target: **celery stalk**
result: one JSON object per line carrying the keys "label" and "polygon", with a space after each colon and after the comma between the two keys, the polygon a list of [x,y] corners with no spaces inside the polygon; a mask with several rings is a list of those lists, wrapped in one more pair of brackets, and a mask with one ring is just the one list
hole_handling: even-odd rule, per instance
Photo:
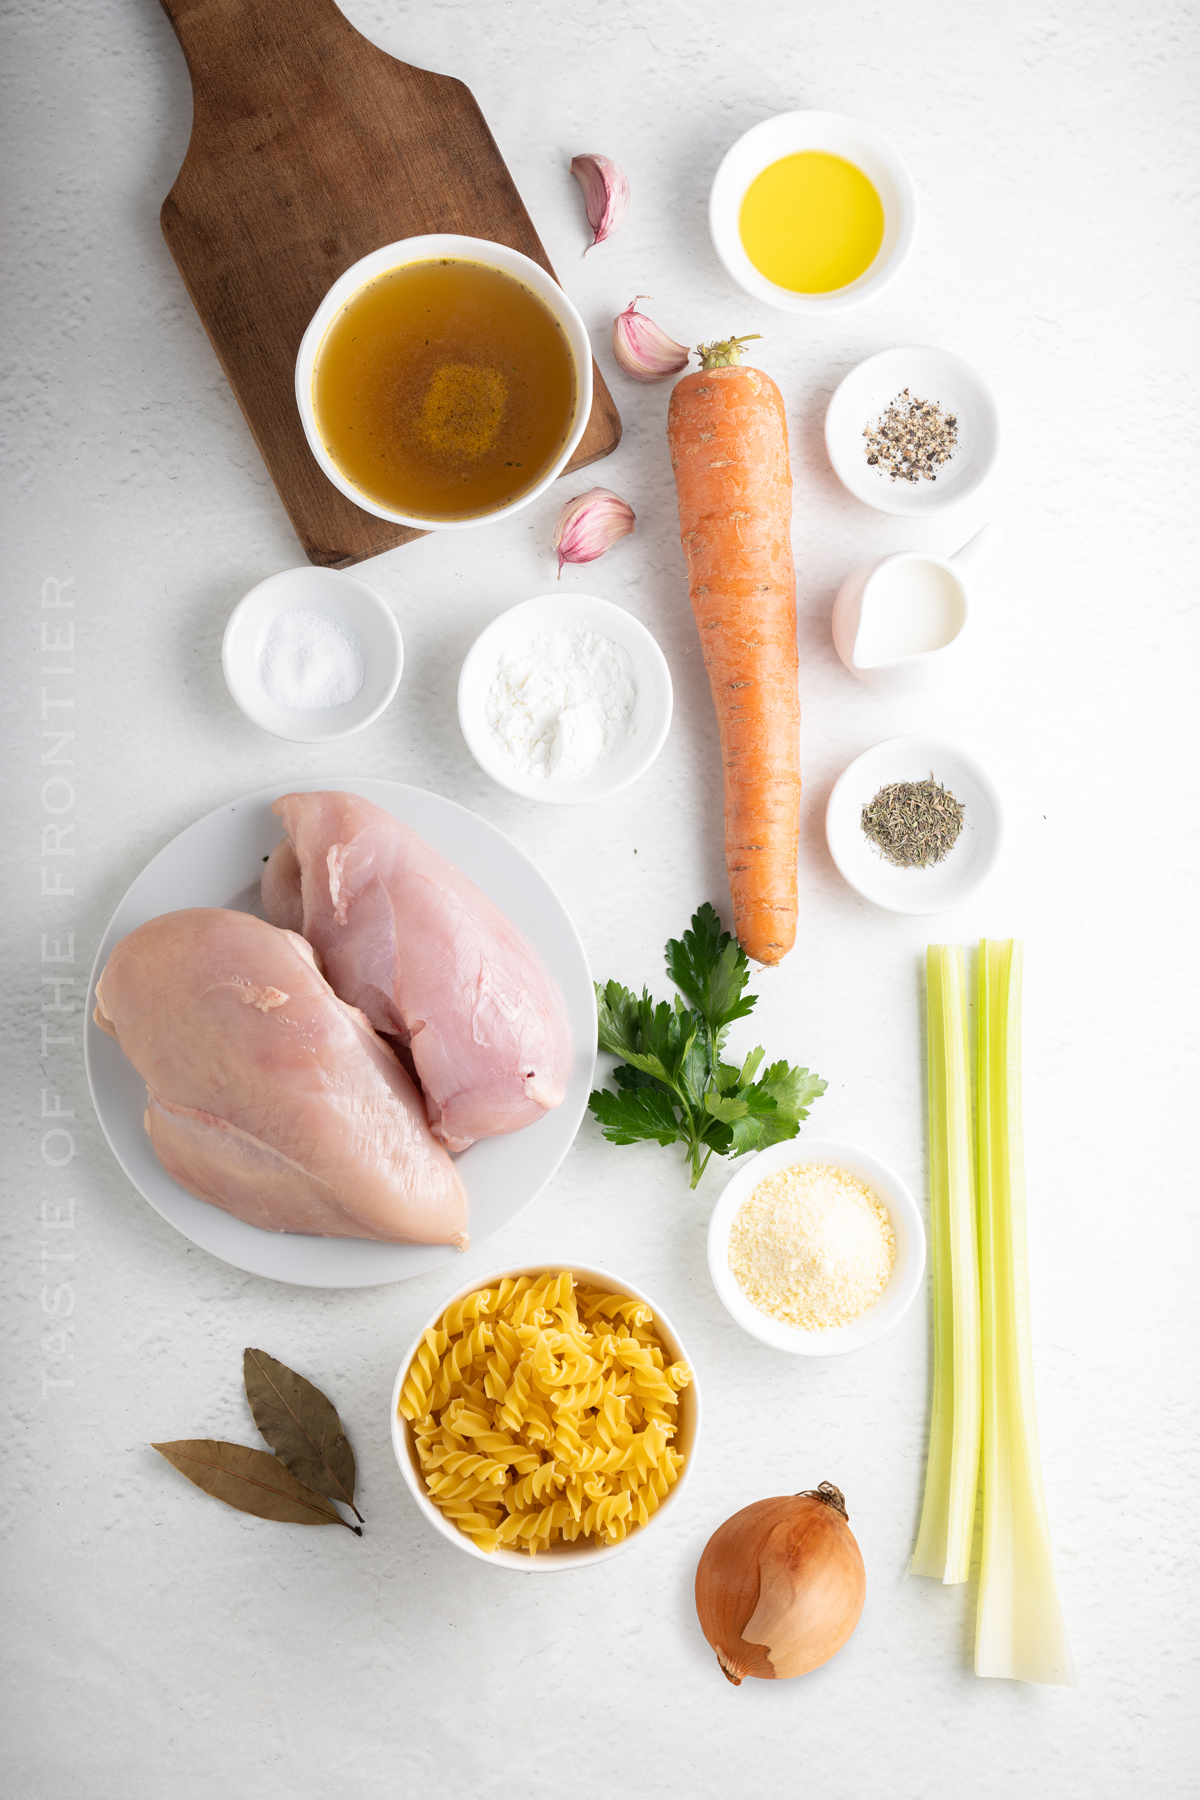
{"label": "celery stalk", "polygon": [[951,1583],[965,1583],[969,1575],[978,1483],[981,1418],[980,1308],[965,965],[962,947],[930,945],[927,952],[927,992],[931,1231],[934,1299],[934,1379],[929,1446],[922,1516],[909,1572]]}
{"label": "celery stalk", "polygon": [[1040,1466],[1032,1376],[1021,1110],[1020,1019],[1022,955],[1020,942],[981,941],[979,960],[978,1060],[978,1157],[983,1346],[983,1536],[975,1663],[976,1674],[1073,1687],[1074,1669],[1058,1596]]}

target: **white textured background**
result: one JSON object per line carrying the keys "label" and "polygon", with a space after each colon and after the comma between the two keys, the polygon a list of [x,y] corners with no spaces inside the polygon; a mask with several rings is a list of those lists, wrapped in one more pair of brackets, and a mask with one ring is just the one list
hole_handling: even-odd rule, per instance
{"label": "white textured background", "polygon": [[[5,1789],[27,1800],[296,1795],[608,1795],[1077,1796],[1175,1800],[1197,1784],[1195,1009],[1195,805],[1186,767],[1197,686],[1184,619],[1195,571],[1195,13],[1167,3],[903,4],[350,2],[352,20],[396,55],[465,78],[479,99],[560,274],[588,322],[626,423],[623,447],[595,474],[635,504],[638,535],[563,583],[629,606],[661,639],[676,681],[676,725],[652,774],[612,803],[579,811],[526,805],[492,787],[469,760],[453,718],[457,664],[486,619],[551,582],[548,536],[560,493],[486,533],[427,538],[363,568],[396,608],[409,656],[398,702],[372,730],[330,755],[269,740],[233,709],[219,671],[221,628],[243,590],[301,557],[161,238],[156,214],[187,147],[191,100],[182,54],[153,0],[76,0],[4,8],[8,320],[4,341],[7,955],[2,1019],[12,1110],[3,1207],[8,1718]],[[427,785],[483,812],[535,857],[565,897],[599,975],[661,982],[660,946],[705,895],[725,906],[716,738],[685,591],[663,428],[667,389],[634,389],[611,365],[608,320],[635,293],[682,340],[753,330],[788,403],[794,458],[806,787],[798,948],[762,987],[754,1037],[829,1078],[811,1127],[862,1140],[924,1191],[920,962],[927,938],[1018,934],[1027,940],[1027,1122],[1037,1379],[1046,1486],[1080,1689],[1066,1693],[977,1680],[969,1668],[973,1593],[906,1579],[925,1446],[929,1329],[921,1305],[890,1338],[845,1360],[794,1362],[741,1336],[711,1294],[702,1247],[719,1171],[692,1196],[671,1153],[606,1146],[589,1120],[551,1189],[458,1269],[376,1292],[313,1294],[245,1277],[192,1249],[125,1184],[89,1114],[79,1036],[40,1055],[39,933],[74,930],[79,987],[113,906],[145,861],[194,817],[265,783],[340,767]],[[604,1262],[661,1298],[695,1355],[708,1413],[694,1484],[674,1523],[593,1573],[533,1581],[477,1565],[431,1534],[399,1485],[385,1412],[400,1347],[459,1278],[554,1252]],[[726,280],[706,240],[706,187],[727,144],[762,116],[799,105],[842,110],[877,124],[910,163],[924,211],[916,254],[900,282],[872,306],[811,326],[756,305]],[[695,1625],[691,1573],[709,1532],[739,1505],[826,1478],[843,1486],[869,1571],[868,1607],[847,1650],[797,1684],[726,1686]],[[930,925],[874,911],[840,883],[823,847],[823,804],[845,762],[880,737],[925,726],[973,748],[1003,786],[1012,827],[1002,867],[974,902]],[[872,514],[841,493],[824,460],[819,427],[832,386],[864,354],[913,340],[948,346],[978,366],[999,396],[1008,454],[983,496],[919,527]],[[253,1434],[238,1375],[243,1345],[261,1343],[329,1388],[358,1450],[366,1537],[268,1526],[207,1502],[146,1448],[152,1438]],[[979,578],[976,661],[961,690],[923,702],[883,700],[840,669],[827,632],[832,593],[851,567],[894,546],[953,549],[990,518],[1007,537]],[[77,620],[73,712],[76,805],[71,898],[40,897],[41,617]],[[581,199],[565,163],[586,148],[617,157],[634,184],[628,225],[584,263]],[[75,1110],[76,1159],[58,1172],[40,1158],[40,1088]],[[70,1343],[42,1309],[44,1243],[73,1279]],[[73,579],[74,613],[41,614],[46,578]],[[37,1210],[70,1195],[74,1232],[41,1230]]]}

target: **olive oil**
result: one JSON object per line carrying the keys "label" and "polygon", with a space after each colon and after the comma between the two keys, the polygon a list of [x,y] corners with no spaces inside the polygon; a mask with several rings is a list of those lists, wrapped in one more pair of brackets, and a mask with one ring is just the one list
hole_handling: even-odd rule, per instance
{"label": "olive oil", "polygon": [[767,167],[751,183],[742,202],[738,227],[745,252],[758,271],[781,287],[800,293],[821,294],[848,286],[867,270],[881,246],[884,227],[883,207],[876,189],[857,166],[838,156],[817,150],[785,156]]}
{"label": "olive oil", "polygon": [[314,368],[313,397],[318,427],[329,454],[346,477],[368,498],[431,524],[482,515],[509,502],[536,485],[559,454],[572,428],[577,404],[576,364],[565,331],[546,303],[515,276],[488,264],[452,257],[405,264],[366,284],[340,310],[323,340]]}

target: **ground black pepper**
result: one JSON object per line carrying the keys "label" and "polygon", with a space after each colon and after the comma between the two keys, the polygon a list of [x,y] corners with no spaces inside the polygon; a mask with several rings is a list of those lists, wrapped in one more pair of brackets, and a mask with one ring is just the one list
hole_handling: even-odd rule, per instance
{"label": "ground black pepper", "polygon": [[936,480],[938,470],[950,460],[958,446],[956,415],[943,413],[939,403],[913,398],[905,388],[874,421],[863,429],[868,464],[878,466],[895,480],[906,480],[913,483],[920,479]]}

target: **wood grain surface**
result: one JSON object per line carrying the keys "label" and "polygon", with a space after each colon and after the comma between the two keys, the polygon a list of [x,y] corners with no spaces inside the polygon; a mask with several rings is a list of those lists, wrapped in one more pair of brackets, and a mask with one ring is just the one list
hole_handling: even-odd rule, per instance
{"label": "wood grain surface", "polygon": [[[341,569],[423,534],[357,508],[326,479],[309,450],[294,399],[294,364],[301,336],[332,281],[363,255],[389,242],[424,233],[453,232],[502,242],[555,273],[471,92],[460,81],[401,63],[361,36],[330,0],[161,0],[187,58],[194,96],[194,125],[185,160],[159,215],[167,243],[309,560]],[[620,440],[621,422],[606,385],[593,364],[594,400],[587,428],[568,469],[577,469],[610,453]]]}

